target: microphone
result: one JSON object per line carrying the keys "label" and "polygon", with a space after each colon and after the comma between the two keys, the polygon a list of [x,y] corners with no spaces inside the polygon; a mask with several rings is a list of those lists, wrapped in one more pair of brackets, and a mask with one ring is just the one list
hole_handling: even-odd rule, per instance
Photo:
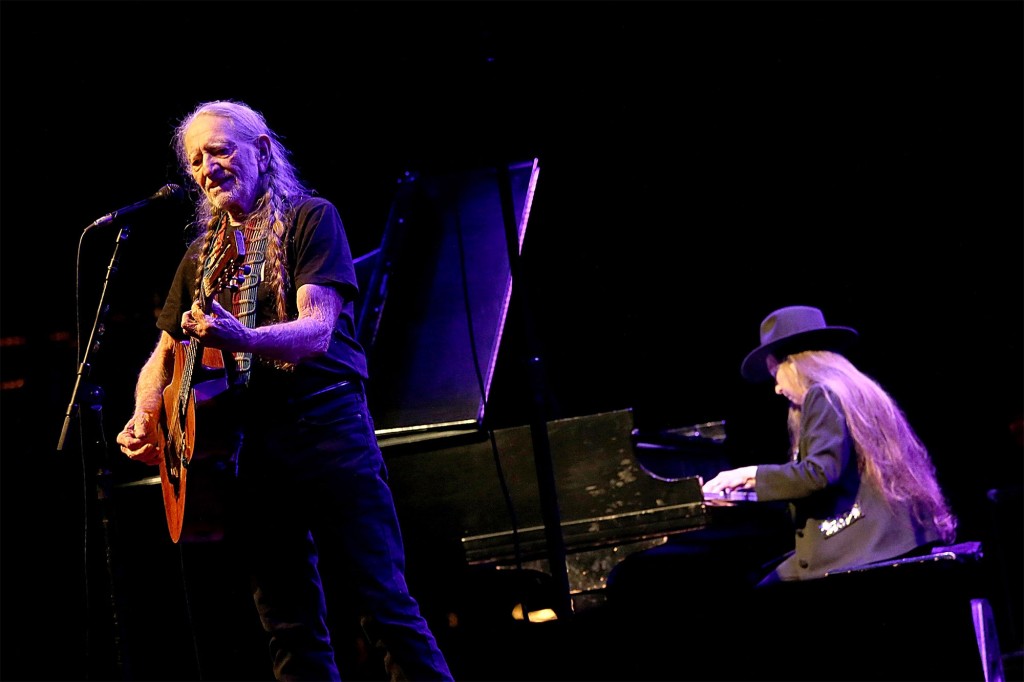
{"label": "microphone", "polygon": [[135,212],[145,208],[156,202],[171,200],[180,203],[185,199],[186,195],[185,191],[177,184],[167,184],[161,188],[155,193],[148,198],[117,210],[107,214],[99,218],[89,225],[86,230],[99,226],[111,223],[121,217]]}

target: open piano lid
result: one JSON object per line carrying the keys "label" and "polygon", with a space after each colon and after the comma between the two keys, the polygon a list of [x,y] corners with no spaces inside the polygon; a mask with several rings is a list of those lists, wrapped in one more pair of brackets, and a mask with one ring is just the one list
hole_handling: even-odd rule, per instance
{"label": "open piano lid", "polygon": [[512,291],[512,254],[518,257],[523,243],[539,171],[537,159],[501,167],[431,176],[406,174],[400,182],[380,247],[356,261],[362,292],[357,317],[357,335],[367,352],[370,375],[368,396],[381,446],[474,433],[481,429]]}

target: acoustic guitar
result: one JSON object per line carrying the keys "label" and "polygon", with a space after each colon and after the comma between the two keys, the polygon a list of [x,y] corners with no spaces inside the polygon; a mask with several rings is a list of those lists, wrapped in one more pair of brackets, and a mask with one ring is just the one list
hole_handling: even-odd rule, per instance
{"label": "acoustic guitar", "polygon": [[[172,381],[164,390],[158,442],[163,455],[160,464],[160,477],[167,524],[172,541],[177,544],[182,538],[192,541],[217,541],[223,536],[223,488],[233,475],[240,438],[229,415],[230,403],[234,395],[222,351],[205,347],[197,339],[187,339],[177,343],[174,350],[174,369]],[[245,246],[241,230],[221,230],[207,260],[199,296],[200,307],[209,312],[209,301],[225,288],[236,288],[245,275]],[[189,506],[186,510],[186,489],[191,489]]]}

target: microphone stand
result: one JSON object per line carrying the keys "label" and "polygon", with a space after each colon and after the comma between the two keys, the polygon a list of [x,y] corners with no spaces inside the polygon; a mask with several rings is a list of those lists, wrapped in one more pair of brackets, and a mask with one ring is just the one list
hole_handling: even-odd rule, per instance
{"label": "microphone stand", "polygon": [[[130,226],[126,225],[119,230],[104,282],[88,342],[78,365],[76,379],[57,446],[58,451],[62,452],[73,416],[81,416],[80,401],[85,403],[95,420],[95,437],[90,437],[88,446],[99,455],[89,456],[85,448],[83,454],[86,487],[93,483],[97,504],[95,510],[103,537],[105,568],[104,578],[109,590],[106,608],[113,645],[113,664],[123,680],[131,679],[127,663],[122,655],[123,625],[120,616],[120,599],[117,588],[120,581],[119,565],[114,561],[115,529],[111,492],[112,473],[108,465],[108,446],[103,427],[102,403],[104,395],[102,387],[85,381],[91,370],[90,356],[99,349],[105,327],[105,321],[110,308],[106,303],[108,289],[118,269],[120,248],[130,235]],[[87,611],[93,608],[88,586],[90,582],[90,561],[87,553],[85,561],[86,599]],[[92,618],[87,614],[86,656],[92,656],[92,644],[89,640],[88,629],[92,627]],[[86,507],[86,544],[91,533],[93,513]],[[80,419],[83,447],[86,442],[85,431]],[[108,676],[107,672],[98,674],[100,678]],[[97,224],[86,227],[86,232]],[[91,468],[94,461],[97,467]]]}
{"label": "microphone stand", "polygon": [[[91,369],[89,357],[94,348],[98,348],[102,335],[105,330],[104,323],[108,310],[105,301],[108,288],[117,270],[121,245],[128,239],[130,232],[130,226],[126,225],[119,231],[111,260],[108,266],[96,313],[85,352],[78,366],[76,379],[68,406],[57,446],[58,451],[62,452],[72,419],[78,411],[78,395],[83,385],[83,378],[87,376]],[[94,222],[85,230],[87,231],[98,224]]]}

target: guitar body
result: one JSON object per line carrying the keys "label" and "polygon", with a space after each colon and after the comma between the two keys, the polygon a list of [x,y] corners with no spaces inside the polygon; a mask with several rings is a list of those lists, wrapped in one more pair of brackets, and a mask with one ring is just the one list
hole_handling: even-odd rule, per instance
{"label": "guitar body", "polygon": [[237,452],[241,441],[238,432],[233,430],[230,403],[232,398],[222,352],[209,348],[201,349],[202,357],[192,368],[192,388],[181,398],[190,341],[182,341],[175,348],[175,365],[174,380],[164,390],[164,407],[161,423],[163,456],[160,462],[160,475],[165,512],[169,532],[173,541],[217,541],[223,537],[225,503],[230,493],[229,487],[234,477]]}

